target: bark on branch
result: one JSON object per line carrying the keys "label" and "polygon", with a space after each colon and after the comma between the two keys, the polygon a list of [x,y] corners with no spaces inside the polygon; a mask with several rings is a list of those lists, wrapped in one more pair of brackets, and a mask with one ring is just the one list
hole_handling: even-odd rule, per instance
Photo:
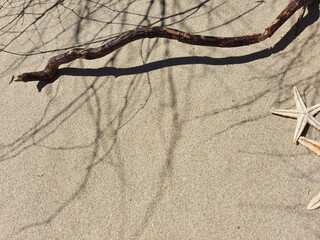
{"label": "bark on branch", "polygon": [[264,32],[257,34],[247,35],[236,37],[220,37],[200,35],[195,35],[178,30],[164,27],[144,27],[131,30],[120,35],[113,40],[97,48],[74,48],[62,54],[50,58],[44,70],[36,72],[28,72],[20,75],[14,80],[19,82],[40,81],[50,81],[56,74],[60,65],[73,61],[80,58],[91,60],[93,59],[100,58],[109,54],[119,48],[131,42],[145,38],[164,38],[176,40],[183,43],[194,45],[218,47],[238,47],[258,43],[270,37],[300,8],[305,8],[315,0],[292,0],[287,6],[265,30]]}

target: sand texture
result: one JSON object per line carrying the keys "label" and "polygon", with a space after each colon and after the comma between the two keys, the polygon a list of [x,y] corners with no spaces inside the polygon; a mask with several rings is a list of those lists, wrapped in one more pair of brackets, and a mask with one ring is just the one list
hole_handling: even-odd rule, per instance
{"label": "sand texture", "polygon": [[[165,39],[147,39],[136,41],[104,57],[92,61],[78,60],[61,66],[60,75],[50,84],[34,82],[8,84],[12,77],[27,71],[43,70],[49,58],[73,47],[97,47],[118,34],[143,25],[166,26],[192,33],[220,36],[236,36],[262,32],[286,6],[290,1],[217,0],[159,1],[118,1],[96,0],[34,1],[2,1],[0,8],[0,63],[1,67],[0,92],[0,240],[85,239],[92,240],[175,239],[320,239],[320,210],[306,211],[307,204],[320,190],[320,158],[301,145],[292,143],[297,120],[271,115],[270,109],[294,109],[293,86],[297,86],[308,107],[320,102],[320,35],[319,0],[315,2],[297,28],[293,27],[299,17],[299,11],[283,25],[270,39],[251,46],[227,49],[188,45]],[[302,135],[320,142],[320,132],[309,126]]]}

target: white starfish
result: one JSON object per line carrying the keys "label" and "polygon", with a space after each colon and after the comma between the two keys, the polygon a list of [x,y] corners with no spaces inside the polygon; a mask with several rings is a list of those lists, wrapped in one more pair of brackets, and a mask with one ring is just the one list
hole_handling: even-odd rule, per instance
{"label": "white starfish", "polygon": [[320,156],[320,143],[314,140],[303,137],[300,137],[298,140],[299,143],[304,146],[308,148],[319,156]]}
{"label": "white starfish", "polygon": [[320,104],[317,104],[308,108],[307,108],[300,95],[298,90],[294,85],[294,93],[296,106],[297,110],[272,110],[271,112],[274,114],[288,117],[295,118],[297,119],[297,123],[296,128],[294,135],[294,142],[297,142],[299,138],[307,123],[308,123],[317,129],[320,130],[320,124],[313,116],[319,112],[320,110]]}
{"label": "white starfish", "polygon": [[310,202],[307,207],[307,210],[313,210],[320,207],[320,192],[319,194],[312,198],[312,200]]}
{"label": "white starfish", "polygon": [[[304,146],[308,148],[319,156],[320,156],[320,143],[314,140],[303,137],[300,137],[298,140],[299,143]],[[319,194],[312,198],[312,199],[308,205],[307,208],[307,210],[313,210],[320,207],[320,192]]]}

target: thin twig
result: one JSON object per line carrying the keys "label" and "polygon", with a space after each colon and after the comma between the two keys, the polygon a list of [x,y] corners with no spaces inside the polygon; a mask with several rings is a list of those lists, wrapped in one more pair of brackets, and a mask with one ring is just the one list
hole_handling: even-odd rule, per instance
{"label": "thin twig", "polygon": [[235,37],[220,37],[199,35],[195,35],[178,30],[164,27],[144,27],[135,29],[124,33],[120,35],[113,40],[97,48],[74,48],[62,54],[50,58],[44,70],[36,72],[29,72],[18,75],[16,81],[28,82],[31,81],[50,81],[55,76],[60,65],[73,61],[80,58],[90,60],[100,58],[109,54],[119,48],[131,42],[145,38],[164,38],[176,40],[183,43],[194,45],[218,47],[238,47],[258,43],[270,37],[300,8],[304,8],[311,4],[314,0],[294,0],[287,5],[287,6],[277,17],[264,32],[257,34],[247,35]]}

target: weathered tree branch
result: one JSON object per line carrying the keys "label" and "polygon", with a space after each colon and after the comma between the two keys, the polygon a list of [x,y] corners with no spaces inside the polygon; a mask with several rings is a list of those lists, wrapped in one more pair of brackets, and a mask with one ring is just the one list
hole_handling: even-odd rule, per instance
{"label": "weathered tree branch", "polygon": [[162,27],[144,27],[135,29],[124,33],[120,35],[113,40],[97,48],[74,48],[62,54],[50,58],[44,70],[36,72],[29,72],[19,75],[15,81],[29,82],[30,81],[50,81],[56,74],[60,65],[73,61],[76,59],[81,58],[90,60],[103,57],[109,54],[119,48],[131,42],[145,38],[164,38],[176,40],[183,43],[195,45],[218,47],[238,47],[258,43],[270,37],[300,8],[305,8],[315,0],[293,0],[286,7],[263,33],[233,37],[220,37],[199,35],[195,35],[174,29]]}

